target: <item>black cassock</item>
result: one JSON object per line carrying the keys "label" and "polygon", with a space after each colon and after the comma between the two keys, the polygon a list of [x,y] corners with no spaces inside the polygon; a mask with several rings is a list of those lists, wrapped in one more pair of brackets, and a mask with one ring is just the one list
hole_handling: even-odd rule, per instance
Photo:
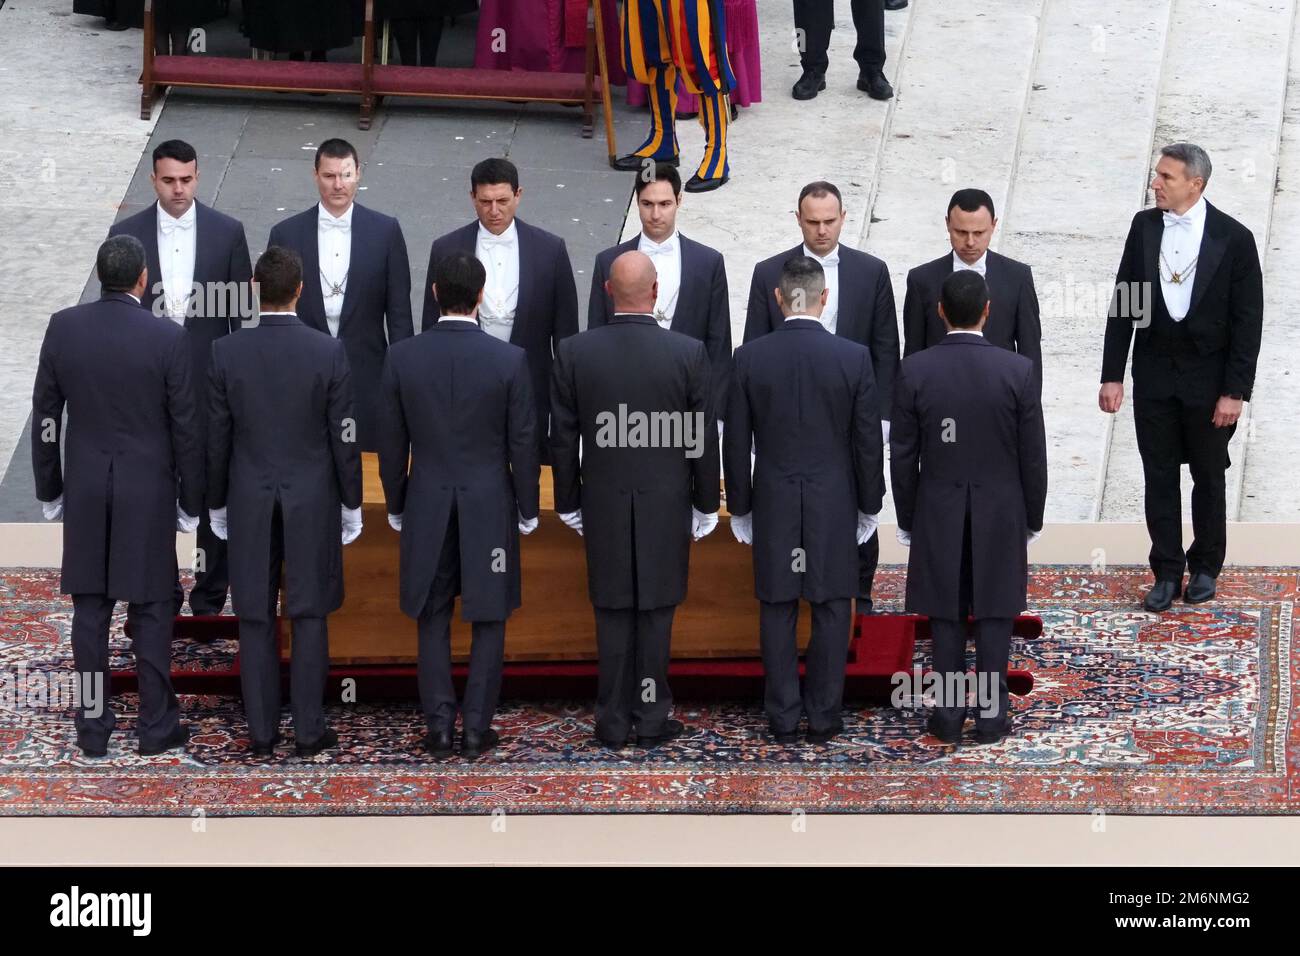
{"label": "black cassock", "polygon": [[[156,18],[172,18],[192,26],[201,25],[225,14],[226,5],[219,0],[155,0],[154,9]],[[102,17],[126,26],[137,27],[142,26],[143,18],[144,0],[74,0],[73,13]],[[256,0],[245,0],[245,6]]]}
{"label": "black cassock", "polygon": [[244,0],[244,28],[252,47],[256,49],[282,53],[333,49],[351,46],[354,38],[364,31],[364,0]]}

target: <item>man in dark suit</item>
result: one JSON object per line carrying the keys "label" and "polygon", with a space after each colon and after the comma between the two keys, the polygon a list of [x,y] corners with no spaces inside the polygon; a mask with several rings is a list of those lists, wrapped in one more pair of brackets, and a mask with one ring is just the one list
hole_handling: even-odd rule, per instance
{"label": "man in dark suit", "polygon": [[[151,282],[141,298],[142,306],[184,327],[192,358],[192,376],[201,442],[205,441],[207,369],[213,341],[238,329],[243,320],[251,318],[251,263],[243,224],[195,200],[199,176],[196,150],[187,142],[172,140],[160,144],[153,152],[152,182],[159,201],[136,214],[115,224],[108,235],[131,235],[143,244]],[[189,595],[190,610],[197,615],[221,614],[226,601],[228,574],[225,544],[213,534],[205,512],[200,517],[194,566],[196,581]],[[178,613],[186,597],[177,575],[174,602]]]}
{"label": "man in dark suit", "polygon": [[356,420],[355,429],[361,451],[377,450],[377,393],[387,346],[414,334],[411,306],[410,270],[406,244],[398,221],[354,202],[361,175],[357,151],[341,138],[323,141],[316,151],[315,176],[321,202],[273,227],[268,244],[292,249],[302,258],[305,288],[297,309],[300,322],[343,341],[351,372]]}
{"label": "man in dark suit", "polygon": [[943,341],[948,331],[937,311],[944,281],[956,271],[971,270],[984,277],[990,293],[990,316],[983,331],[986,341],[1032,359],[1041,377],[1041,328],[1039,304],[1030,266],[988,250],[997,223],[992,198],[981,189],[962,189],[953,194],[945,219],[952,248],[951,252],[909,271],[903,313],[904,357]]}
{"label": "man in dark suit", "polygon": [[280,738],[280,639],[276,612],[283,569],[283,616],[292,619],[291,699],[297,754],[308,758],[337,745],[338,735],[325,724],[323,701],[329,663],[327,616],[343,604],[342,546],[361,534],[362,483],[359,450],[349,424],[354,411],[345,345],[303,324],[294,313],[304,286],[301,261],[293,251],[273,246],[259,258],[254,276],[260,290],[260,314],[255,326],[214,343],[210,372],[210,416],[208,458],[208,507],[215,532],[229,538],[232,602],[240,621],[240,674],[252,752],[269,758]]}
{"label": "man in dark suit", "polygon": [[[74,662],[84,694],[75,716],[78,746],[89,756],[104,756],[117,719],[108,705],[109,681],[108,633],[115,602],[127,601],[140,696],[137,730],[141,755],[157,754],[185,744],[190,730],[179,722],[179,706],[171,685],[172,592],[175,580],[175,530],[194,531],[203,502],[203,455],[194,405],[189,348],[180,326],[159,320],[139,304],[148,280],[144,247],[131,236],[117,236],[100,245],[95,268],[105,293],[100,300],[53,314],[42,345],[34,388],[31,439],[36,492],[48,520],[64,517],[61,589],[73,602],[72,643]],[[66,407],[69,423],[65,447],[59,436]]]}
{"label": "man in dark suit", "polygon": [[[871,355],[865,347],[828,333],[818,318],[828,298],[823,268],[809,257],[795,257],[784,264],[777,295],[787,321],[777,332],[741,346],[736,352],[734,378],[723,441],[731,529],[738,540],[754,546],[755,591],[760,603],[760,638],[765,674],[765,708],[777,743],[795,743],[801,713],[808,715],[808,742],[821,745],[843,731],[842,696],[851,624],[851,599],[858,594],[858,546],[875,535],[884,492],[882,440]],[[813,623],[804,692],[800,697],[796,627],[800,597],[810,602]],[[751,479],[751,442],[757,454]]]}
{"label": "man in dark suit", "polygon": [[[478,313],[479,323],[491,336],[523,348],[527,354],[537,414],[536,434],[541,463],[549,463],[547,444],[550,416],[550,379],[554,353],[560,341],[579,332],[576,283],[564,240],[516,217],[522,195],[517,168],[506,159],[492,158],[478,163],[471,172],[471,197],[478,220],[435,239],[431,248],[427,275],[434,276],[439,259],[456,252],[476,256],[487,270],[483,302]],[[431,328],[441,313],[430,284],[426,283],[422,328]]]}
{"label": "man in dark suit", "polygon": [[[805,239],[802,244],[756,264],[752,278],[743,340],[747,343],[783,326],[785,318],[774,294],[785,262],[795,256],[810,256],[823,267],[829,299],[819,318],[823,326],[835,334],[866,346],[871,352],[884,441],[888,442],[890,405],[899,358],[898,328],[893,291],[887,266],[882,260],[839,243],[845,216],[839,189],[829,182],[813,182],[802,188],[795,216]],[[879,554],[879,542],[874,535],[860,546],[857,613],[868,613],[872,607],[871,592]]]}
{"label": "man in dark suit", "polygon": [[613,261],[627,251],[638,250],[649,256],[656,267],[660,295],[653,313],[658,324],[704,342],[711,361],[715,419],[725,416],[730,373],[732,346],[728,286],[724,259],[720,252],[688,238],[677,231],[677,214],[681,204],[682,183],[676,168],[663,162],[654,167],[652,177],[636,176],[635,193],[642,229],[641,235],[597,254],[591,285],[587,326],[589,330],[608,323],[613,304],[604,288]]}
{"label": "man in dark suit", "polygon": [[622,254],[611,266],[608,290],[615,304],[611,323],[560,343],[554,371],[552,445],[555,508],[564,522],[585,536],[589,591],[595,613],[599,665],[595,737],[607,747],[622,748],[635,726],[638,746],[655,747],[684,733],[682,722],[669,718],[672,700],[667,680],[673,614],[686,595],[690,544],[716,528],[719,503],[719,464],[716,422],[712,419],[708,355],[702,343],[658,327],[652,312],[658,295],[655,267],[647,255],[634,251]]}
{"label": "man in dark suit", "polygon": [[[1106,328],[1099,404],[1103,412],[1117,413],[1123,401],[1125,367],[1131,341],[1135,431],[1144,471],[1146,520],[1152,543],[1150,561],[1156,582],[1143,602],[1147,610],[1158,613],[1168,609],[1181,592],[1187,604],[1212,600],[1226,553],[1226,471],[1230,465],[1228,447],[1245,402],[1251,398],[1261,340],[1263,303],[1262,275],[1254,237],[1247,228],[1204,200],[1203,193],[1212,170],[1208,155],[1197,145],[1181,143],[1164,147],[1151,184],[1157,205],[1134,216],[1116,279],[1116,291]],[[1193,482],[1192,513],[1194,540],[1185,554],[1182,547],[1180,463],[1188,462]],[[1190,572],[1185,593],[1182,587],[1184,570]]]}
{"label": "man in dark suit", "polygon": [[462,617],[472,623],[471,661],[463,702],[462,756],[473,760],[500,742],[491,725],[501,683],[506,619],[521,603],[519,532],[530,534],[538,525],[539,471],[531,379],[525,351],[482,332],[475,317],[483,292],[485,269],[468,253],[453,253],[439,260],[431,280],[443,313],[431,329],[391,348],[382,381],[380,466],[391,526],[401,533],[400,607],[418,621],[420,694],[428,731],[424,744],[436,758],[450,755],[457,710],[450,651],[450,624],[455,597],[460,594]]}
{"label": "man in dark suit", "polygon": [[1031,360],[992,345],[981,334],[990,312],[987,286],[979,275],[963,269],[945,280],[939,307],[950,331],[938,345],[903,359],[896,384],[890,458],[900,542],[910,547],[905,603],[907,611],[931,617],[934,671],[944,679],[936,707],[927,729],[946,744],[959,742],[966,713],[966,627],[968,615],[974,618],[979,709],[976,718],[977,741],[994,743],[1012,730],[1006,676],[1014,618],[1026,607],[1028,566],[1027,545],[1042,532],[1047,486],[1046,441],[1037,376]]}
{"label": "man in dark suit", "polygon": [[[795,27],[801,37],[800,54],[802,73],[791,93],[796,100],[810,100],[826,88],[825,75],[829,63],[827,51],[834,24],[834,0],[793,0]],[[857,41],[853,55],[860,69],[856,87],[876,100],[887,100],[893,97],[893,90],[883,71],[885,61],[884,0],[851,0],[851,10]]]}

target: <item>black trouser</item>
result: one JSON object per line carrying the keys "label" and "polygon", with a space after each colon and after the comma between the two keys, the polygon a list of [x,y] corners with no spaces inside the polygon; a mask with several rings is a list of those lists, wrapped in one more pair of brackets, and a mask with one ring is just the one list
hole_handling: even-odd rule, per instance
{"label": "black trouser", "polygon": [[[794,21],[796,29],[803,31],[803,48],[801,54],[801,64],[804,70],[823,75],[828,67],[828,50],[831,32],[834,25],[834,0],[794,0]],[[851,7],[857,38],[854,55],[861,73],[870,73],[882,70],[885,64],[884,13],[883,0],[852,0]]]}
{"label": "black trouser", "polygon": [[866,602],[865,606],[859,607],[859,612],[869,609],[874,578],[877,569],[879,558],[879,532],[872,535],[866,542],[858,545],[859,565],[859,577],[858,596],[859,602]]}
{"label": "black trouser", "polygon": [[598,654],[598,686],[595,707],[595,728],[597,736],[612,743],[621,743],[627,739],[634,723],[640,736],[658,736],[663,730],[673,702],[668,680],[672,623],[676,605],[651,610],[594,608]]}
{"label": "black trouser", "polygon": [[[228,570],[227,544],[212,531],[206,508],[202,510],[196,536],[196,548],[202,552],[202,570],[195,570],[195,584],[189,594],[190,611],[196,615],[219,615],[224,608],[227,596],[229,575]],[[181,583],[178,569],[173,602],[175,613],[179,614],[185,601],[185,593]]]}
{"label": "black trouser", "polygon": [[155,13],[155,54],[160,55],[189,55],[188,41],[194,25],[189,23],[184,13],[172,14],[168,9],[169,5],[164,3]]}
{"label": "black trouser", "polygon": [[[278,501],[273,511],[268,568],[268,600],[264,615],[241,615],[239,621],[240,646],[239,653],[240,679],[250,736],[254,744],[268,744],[277,739],[280,721],[280,639],[276,616],[283,559],[283,526],[281,509]],[[295,738],[300,745],[315,744],[326,732],[323,702],[329,666],[327,619],[323,617],[299,617],[292,620],[292,646],[290,672],[290,694]]]}
{"label": "black trouser", "polygon": [[[435,735],[455,729],[457,702],[452,676],[450,627],[455,598],[461,591],[458,514],[454,505],[449,516],[438,568],[426,603],[418,619],[418,684],[428,732]],[[498,701],[502,676],[505,630],[505,621],[473,621],[469,671],[462,707],[464,731],[481,734],[490,729]]]}
{"label": "black trouser", "polygon": [[798,601],[772,603],[760,601],[760,640],[765,676],[765,707],[773,733],[795,732],[802,711],[808,715],[808,729],[813,732],[827,731],[841,724],[843,690],[851,626],[850,599],[841,599],[820,603],[810,603],[812,618],[812,636],[805,655],[806,672],[802,699],[800,694],[797,639]]}
{"label": "black trouser", "polygon": [[443,16],[427,16],[416,18],[403,18],[390,20],[391,35],[395,38],[402,66],[435,66],[443,30],[444,20]]}
{"label": "black trouser", "polygon": [[[139,687],[139,710],[137,729],[140,746],[145,749],[160,745],[178,729],[179,705],[171,684],[171,643],[173,622],[170,600],[128,604],[128,617]],[[74,718],[78,736],[95,748],[106,744],[115,727],[116,717],[109,705],[110,683],[108,637],[115,600],[102,594],[79,594],[72,596],[74,610],[71,632],[74,666],[81,683],[83,698]],[[102,689],[102,695],[95,702],[84,696],[89,688]]]}
{"label": "black trouser", "polygon": [[[1218,429],[1211,423],[1215,405],[1186,404],[1177,398],[1159,399],[1143,398],[1134,400],[1135,431],[1144,471],[1146,520],[1152,543],[1149,560],[1156,579],[1180,582],[1185,570],[1217,577],[1225,561],[1227,536],[1226,515],[1226,471],[1229,466],[1228,444],[1236,429],[1236,424]],[[1191,505],[1194,541],[1185,554],[1182,547],[1181,463],[1188,462],[1193,482]]]}
{"label": "black trouser", "polygon": [[[977,731],[992,731],[1002,728],[1010,718],[1009,695],[1006,678],[1013,624],[1010,618],[982,618],[975,621],[977,687],[980,703],[976,713]],[[944,679],[937,700],[936,719],[946,736],[960,730],[966,714],[965,686],[967,637],[965,620],[930,618],[933,647],[933,671]],[[985,694],[997,701],[991,713],[982,708],[993,700],[980,700]]]}

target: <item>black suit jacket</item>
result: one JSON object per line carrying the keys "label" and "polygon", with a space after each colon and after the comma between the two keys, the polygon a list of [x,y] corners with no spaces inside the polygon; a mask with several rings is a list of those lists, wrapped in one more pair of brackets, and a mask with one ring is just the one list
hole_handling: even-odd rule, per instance
{"label": "black suit jacket", "polygon": [[[516,313],[509,341],[527,353],[537,414],[536,434],[541,462],[549,463],[547,441],[550,419],[550,385],[553,357],[562,339],[579,333],[576,283],[564,239],[516,218],[519,248],[519,288]],[[431,290],[438,261],[449,254],[458,252],[475,256],[479,223],[474,221],[435,240],[431,247],[424,298],[423,329],[431,328],[442,313]]]}
{"label": "black suit jacket", "polygon": [[968,513],[970,522],[973,616],[1010,618],[1026,608],[1028,530],[1042,529],[1047,487],[1047,458],[1038,377],[1032,362],[970,333],[953,333],[935,346],[903,359],[897,380],[890,440],[891,477],[899,528],[912,534],[905,598],[907,611],[950,619],[959,618],[964,530]]}
{"label": "black suit jacket", "polygon": [[[720,419],[726,414],[732,355],[732,342],[728,284],[724,257],[716,250],[679,234],[681,265],[681,286],[670,330],[685,334],[704,343],[711,362],[715,417]],[[589,330],[607,324],[614,311],[612,300],[604,288],[613,261],[623,254],[638,249],[640,235],[624,243],[603,251],[596,257],[590,293],[587,326]]]}
{"label": "black suit jacket", "polygon": [[278,500],[283,515],[284,615],[290,617],[323,617],[340,606],[343,599],[340,506],[361,507],[362,482],[358,442],[345,440],[346,421],[354,416],[347,354],[343,344],[287,315],[263,315],[257,326],[214,343],[209,378],[208,507],[227,508],[230,583],[235,614],[262,621],[267,613],[273,511]]}
{"label": "black suit jacket", "polygon": [[472,322],[442,321],[415,338],[391,348],[382,381],[380,468],[389,513],[403,515],[400,543],[400,603],[405,614],[417,619],[428,601],[437,572],[452,509],[456,508],[463,619],[474,621],[503,621],[521,602],[518,520],[538,515],[539,471],[531,378],[524,350],[493,338]]}
{"label": "black suit jacket", "polygon": [[[710,365],[703,344],[679,333],[661,330],[651,315],[628,315],[560,343],[553,379],[553,419],[551,439],[556,512],[582,511],[590,596],[594,607],[650,609],[677,605],[686,597],[693,507],[707,514],[719,509],[719,465],[717,424],[711,416]],[[668,414],[677,421],[677,443],[659,441],[657,448],[643,443],[652,441],[649,428],[636,432],[636,415]]]}
{"label": "black suit jacket", "polygon": [[[351,372],[358,435],[361,451],[377,450],[377,400],[379,381],[388,345],[414,335],[411,305],[409,260],[402,230],[396,219],[354,203],[351,234],[349,271],[339,326],[339,339],[345,347]],[[268,245],[286,246],[299,254],[303,261],[303,292],[297,310],[301,323],[329,335],[321,289],[318,247],[318,204],[307,210],[281,222],[271,229]]]}
{"label": "black suit jacket", "polygon": [[[1246,400],[1251,398],[1261,340],[1263,303],[1262,274],[1254,237],[1248,228],[1207,203],[1206,221],[1194,278],[1190,311],[1183,321],[1201,361],[1176,362],[1152,348],[1150,323],[1155,311],[1164,309],[1159,270],[1159,256],[1164,227],[1162,212],[1154,207],[1135,214],[1116,278],[1116,294],[1106,328],[1101,382],[1123,382],[1130,344],[1133,343],[1133,400],[1178,396],[1212,406],[1220,396],[1236,394]],[[1151,289],[1146,316],[1136,315],[1138,296],[1127,290]]]}
{"label": "black suit jacket", "polygon": [[[837,334],[870,349],[882,418],[888,420],[894,380],[899,362],[899,343],[895,302],[888,269],[883,261],[868,254],[840,244]],[[778,285],[784,263],[795,256],[804,254],[802,244],[762,261],[755,266],[748,303],[744,339],[746,343],[782,326],[785,318],[776,302],[774,290]]]}
{"label": "black suit jacket", "polygon": [[[736,352],[733,384],[723,441],[729,512],[734,516],[753,512],[754,572],[757,598],[771,603],[803,598],[816,603],[858,595],[859,559],[856,542],[857,512],[879,514],[884,493],[883,456],[878,400],[869,350],[837,335],[829,335],[818,320],[793,318],[773,333],[741,346]],[[804,549],[804,570],[796,572],[792,556],[796,548]],[[751,436],[756,456],[751,479]]]}
{"label": "black suit jacket", "polygon": [[[142,602],[170,600],[176,580],[175,540],[177,503],[191,516],[201,516],[203,503],[203,453],[191,379],[191,361],[185,334],[175,323],[160,320],[125,293],[109,293],[102,299],[53,314],[42,345],[33,394],[31,445],[37,498],[48,502],[64,496],[62,592],[73,594],[101,594],[119,601]],[[67,433],[59,440],[65,407],[68,415]]]}
{"label": "black suit jacket", "polygon": [[[213,341],[240,328],[242,321],[250,316],[240,314],[240,306],[251,306],[252,267],[244,227],[240,221],[196,201],[194,283],[205,289],[205,295],[192,299],[184,325],[190,347],[195,398],[201,432],[205,427],[207,406],[206,398],[207,370]],[[109,236],[131,235],[145,246],[148,274],[148,284],[141,301],[145,308],[153,310],[163,291],[157,236],[159,210],[157,203],[113,225]],[[205,314],[209,305],[214,306],[212,315]]]}
{"label": "black suit jacket", "polygon": [[[989,250],[985,256],[986,280],[990,295],[989,317],[983,329],[985,339],[995,345],[1030,358],[1041,372],[1041,328],[1039,304],[1030,266]],[[953,254],[950,250],[946,255],[911,270],[907,277],[903,324],[905,357],[941,342],[948,331],[937,311],[943,283],[953,272]]]}

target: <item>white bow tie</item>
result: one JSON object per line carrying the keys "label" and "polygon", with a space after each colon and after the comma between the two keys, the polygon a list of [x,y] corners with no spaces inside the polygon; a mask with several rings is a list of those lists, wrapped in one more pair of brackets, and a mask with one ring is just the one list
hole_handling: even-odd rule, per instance
{"label": "white bow tie", "polygon": [[976,273],[982,277],[985,277],[986,273],[986,267],[984,263],[973,265],[963,263],[958,267],[958,271],[971,271]]}
{"label": "white bow tie", "polygon": [[345,233],[350,232],[350,219],[340,217],[338,218],[326,215],[321,215],[318,219],[319,228],[326,229],[336,229]]}
{"label": "white bow tie", "polygon": [[515,235],[503,233],[504,234],[496,236],[489,234],[482,235],[480,240],[484,248],[510,247],[515,244]]}
{"label": "white bow tie", "polygon": [[1163,212],[1163,222],[1165,227],[1176,226],[1182,226],[1191,227],[1193,224],[1193,219],[1190,214],[1180,215],[1169,212]]}
{"label": "white bow tie", "polygon": [[838,249],[834,252],[824,258],[813,255],[812,257],[824,267],[831,266],[838,266],[840,260]]}
{"label": "white bow tie", "polygon": [[163,216],[160,220],[160,231],[164,236],[168,236],[178,229],[183,230],[191,230],[194,226],[194,217],[186,217],[178,219],[168,216]]}
{"label": "white bow tie", "polygon": [[670,238],[661,244],[643,238],[643,240],[640,251],[647,255],[652,257],[673,254],[677,251],[676,238]]}

